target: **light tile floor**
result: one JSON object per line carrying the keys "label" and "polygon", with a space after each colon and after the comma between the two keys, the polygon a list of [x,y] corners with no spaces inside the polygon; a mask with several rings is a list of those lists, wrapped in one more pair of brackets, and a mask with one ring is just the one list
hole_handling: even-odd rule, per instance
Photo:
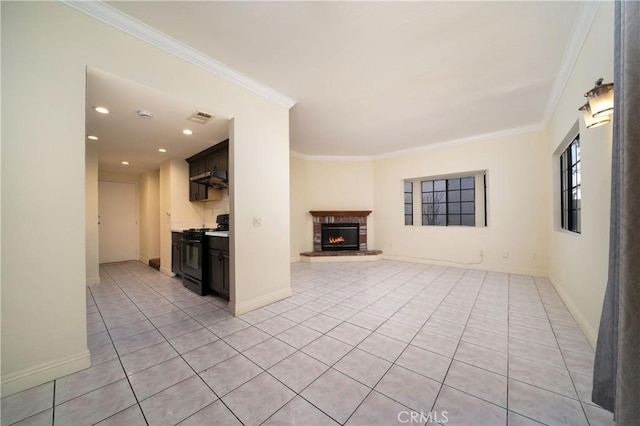
{"label": "light tile floor", "polygon": [[419,424],[468,425],[613,425],[612,415],[590,403],[590,384],[594,352],[548,279],[384,260],[364,263],[291,264],[293,297],[235,318],[227,313],[225,301],[212,297],[200,297],[185,289],[177,278],[171,279],[138,262],[105,265],[101,269],[101,283],[87,290],[88,340],[93,367],[2,399],[1,425],[216,425],[348,424],[361,425]]}

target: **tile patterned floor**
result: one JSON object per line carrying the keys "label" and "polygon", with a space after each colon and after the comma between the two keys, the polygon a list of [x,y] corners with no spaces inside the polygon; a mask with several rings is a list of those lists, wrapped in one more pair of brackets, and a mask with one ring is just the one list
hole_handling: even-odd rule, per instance
{"label": "tile patterned floor", "polygon": [[293,297],[235,318],[226,312],[226,302],[213,297],[200,297],[182,287],[181,283],[137,262],[104,265],[101,269],[102,283],[87,290],[88,339],[93,367],[2,399],[1,425],[235,425],[332,425],[336,424],[371,425],[414,424],[471,425],[613,425],[612,415],[590,403],[590,382],[594,352],[547,279],[384,260],[365,263],[291,264]]}

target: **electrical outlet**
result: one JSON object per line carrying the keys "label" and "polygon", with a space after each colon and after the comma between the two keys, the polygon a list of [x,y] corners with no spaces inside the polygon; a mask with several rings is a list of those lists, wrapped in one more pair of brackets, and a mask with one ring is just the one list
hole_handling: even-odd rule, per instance
{"label": "electrical outlet", "polygon": [[260,227],[261,225],[261,218],[259,217],[255,217],[254,215],[253,220],[253,226],[256,227]]}

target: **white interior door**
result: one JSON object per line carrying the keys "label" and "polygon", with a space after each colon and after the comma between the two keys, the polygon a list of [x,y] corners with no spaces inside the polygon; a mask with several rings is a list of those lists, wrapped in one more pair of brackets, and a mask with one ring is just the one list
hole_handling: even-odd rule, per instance
{"label": "white interior door", "polygon": [[103,181],[99,181],[98,197],[99,209],[99,263],[105,263],[132,260],[137,260],[138,256],[137,202],[135,183],[130,183]]}

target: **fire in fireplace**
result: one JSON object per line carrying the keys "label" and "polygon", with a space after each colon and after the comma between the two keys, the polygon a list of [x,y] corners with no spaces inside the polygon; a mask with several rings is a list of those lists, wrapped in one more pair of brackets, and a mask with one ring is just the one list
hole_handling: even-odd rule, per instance
{"label": "fire in fireplace", "polygon": [[321,224],[321,245],[322,251],[355,250],[359,250],[359,224],[355,223],[334,223],[330,224]]}

